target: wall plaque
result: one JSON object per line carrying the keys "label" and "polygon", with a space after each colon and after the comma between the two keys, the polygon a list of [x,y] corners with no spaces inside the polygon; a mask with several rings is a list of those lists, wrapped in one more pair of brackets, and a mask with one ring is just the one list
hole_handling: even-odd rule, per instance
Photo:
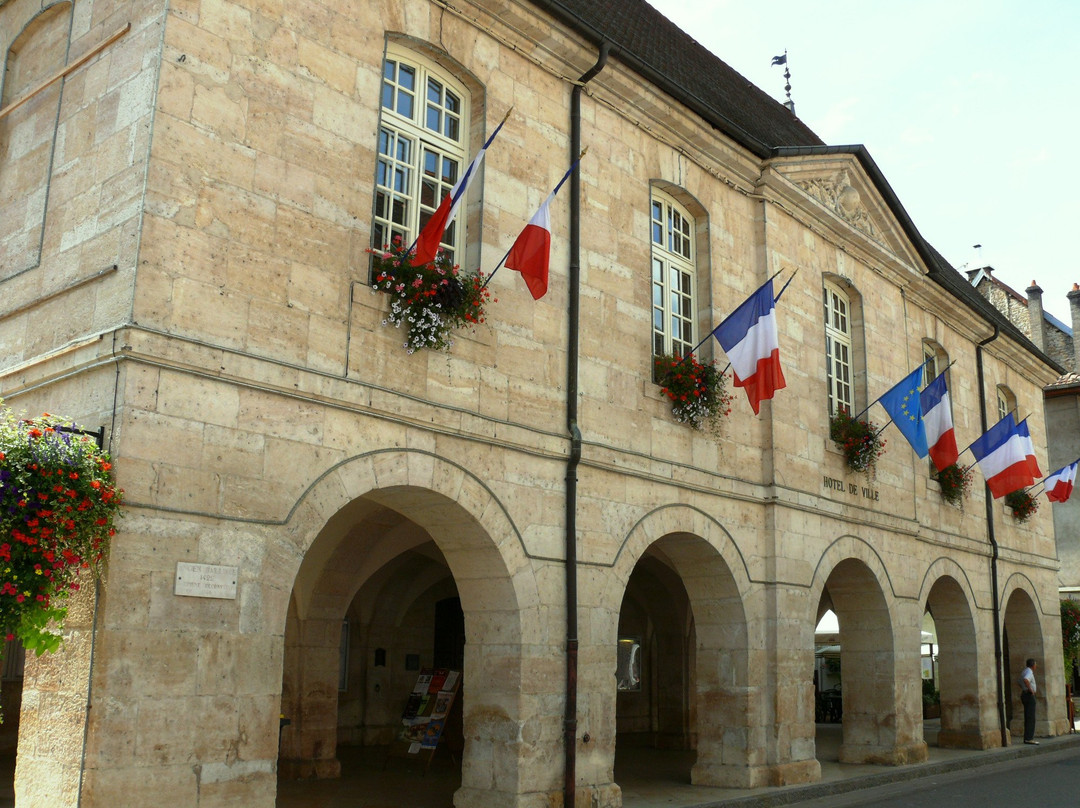
{"label": "wall plaque", "polygon": [[237,589],[238,567],[184,562],[177,562],[174,595],[210,598],[237,599]]}

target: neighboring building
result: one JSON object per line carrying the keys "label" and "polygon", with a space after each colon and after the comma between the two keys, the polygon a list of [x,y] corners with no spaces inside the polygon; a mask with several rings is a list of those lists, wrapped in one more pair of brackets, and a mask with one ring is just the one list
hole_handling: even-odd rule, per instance
{"label": "neighboring building", "polygon": [[[947,372],[961,447],[992,423],[999,389],[1025,414],[1043,461],[1042,388],[1062,371],[925,243],[865,148],[826,145],[797,119],[638,0],[401,0],[294,4],[5,2],[0,6],[5,66],[0,109],[0,395],[17,410],[65,412],[105,432],[128,503],[103,582],[74,608],[63,652],[25,663],[15,788],[21,805],[274,805],[278,769],[298,776],[338,774],[337,743],[383,744],[393,737],[419,667],[463,669],[460,806],[620,805],[614,758],[628,744],[697,749],[693,783],[746,787],[811,782],[821,777],[815,742],[814,625],[829,608],[837,615],[845,763],[912,764],[928,758],[922,723],[921,628],[927,610],[935,618],[943,745],[981,749],[1009,742],[1004,720],[1019,709],[1014,681],[1027,655],[1040,661],[1039,734],[1066,732],[1054,538],[1048,508],[1021,526],[977,484],[962,509],[943,504],[935,480],[894,429],[873,478],[848,472],[828,432],[831,411],[861,410],[929,356]],[[464,266],[491,269],[582,147],[590,152],[553,207],[550,291],[535,303],[514,271],[499,272],[485,325],[461,333],[449,353],[403,351],[401,332],[382,326],[390,303],[369,288],[368,246],[400,233],[408,241],[511,106],[447,245]],[[653,355],[697,342],[774,272],[793,280],[776,308],[786,387],[755,416],[740,397],[716,436],[678,423],[652,375]],[[176,595],[179,562],[236,568],[235,591],[216,598]],[[117,31],[120,36],[60,82],[44,82]]]}
{"label": "neighboring building", "polygon": [[[1080,329],[1080,285],[1074,283],[1069,295],[1071,328],[1043,309],[1043,290],[1034,281],[1026,290],[1026,298],[994,276],[989,266],[967,271],[968,278],[975,288],[1040,348],[1067,371],[1044,388],[1046,426],[1048,438],[1048,468],[1043,470],[1049,474],[1080,457],[1080,343],[1074,336]],[[1060,561],[1059,588],[1063,597],[1080,598],[1080,497],[1072,497],[1066,502],[1052,505],[1058,556]],[[1031,324],[1033,319],[1041,323],[1041,327],[1033,331]]]}
{"label": "neighboring building", "polygon": [[[1034,280],[1024,296],[994,276],[994,268],[987,266],[980,268],[965,270],[969,280],[979,293],[985,298],[1041,350],[1055,362],[1068,370],[1077,371],[1077,348],[1073,336],[1080,320],[1080,305],[1075,300],[1080,294],[1070,293],[1072,327],[1062,322],[1043,308],[1043,290]],[[1033,318],[1041,324],[1037,329],[1031,328]],[[1075,283],[1072,291],[1077,291],[1078,287]]]}

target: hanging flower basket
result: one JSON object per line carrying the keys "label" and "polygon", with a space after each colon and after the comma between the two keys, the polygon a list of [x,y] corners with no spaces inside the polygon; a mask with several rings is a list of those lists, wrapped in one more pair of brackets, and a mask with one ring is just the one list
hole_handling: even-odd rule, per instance
{"label": "hanging flower basket", "polygon": [[842,408],[830,420],[830,437],[843,453],[848,467],[853,471],[865,473],[869,476],[873,476],[876,470],[876,460],[885,453],[886,440],[882,438],[875,424],[868,420],[864,421],[852,417],[846,409]]}
{"label": "hanging flower basket", "polygon": [[939,484],[942,498],[948,503],[954,505],[960,505],[970,492],[974,472],[972,467],[962,467],[955,463],[934,474],[934,478]]}
{"label": "hanging flower basket", "polygon": [[1037,512],[1039,503],[1037,499],[1029,494],[1026,490],[1018,490],[1005,495],[1005,504],[1013,511],[1013,516],[1019,524],[1025,523],[1033,514]]}
{"label": "hanging flower basket", "polygon": [[452,331],[485,322],[485,307],[492,297],[478,273],[461,273],[458,266],[453,264],[445,252],[440,250],[433,261],[413,267],[398,236],[393,243],[381,251],[369,250],[373,257],[373,291],[383,291],[391,296],[390,312],[382,324],[406,329],[405,348],[409,354],[421,349],[448,350],[453,344]]}
{"label": "hanging flower basket", "polygon": [[714,362],[700,363],[692,354],[683,361],[680,356],[664,355],[654,358],[654,379],[661,387],[661,391],[672,401],[672,411],[676,420],[701,430],[707,425],[716,427],[720,418],[730,414],[730,405],[733,397],[727,392],[726,376],[717,369]]}
{"label": "hanging flower basket", "polygon": [[7,639],[18,638],[26,648],[39,654],[59,648],[61,637],[51,629],[60,625],[66,614],[66,597],[79,587],[78,577],[84,569],[99,575],[118,516],[124,491],[116,487],[108,454],[99,448],[95,439],[80,432],[69,419],[47,414],[28,420],[19,420],[0,402],[0,631]]}

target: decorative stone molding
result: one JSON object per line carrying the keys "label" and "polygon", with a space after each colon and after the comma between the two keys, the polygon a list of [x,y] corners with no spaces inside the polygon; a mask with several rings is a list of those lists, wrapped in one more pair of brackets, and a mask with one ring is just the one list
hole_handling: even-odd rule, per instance
{"label": "decorative stone molding", "polygon": [[851,183],[847,171],[843,170],[829,177],[812,179],[798,182],[798,186],[811,196],[861,232],[880,244],[886,244],[879,230],[862,202],[860,193]]}

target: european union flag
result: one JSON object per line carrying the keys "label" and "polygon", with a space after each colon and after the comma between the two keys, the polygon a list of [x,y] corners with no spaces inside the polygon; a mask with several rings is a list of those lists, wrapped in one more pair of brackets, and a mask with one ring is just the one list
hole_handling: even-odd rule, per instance
{"label": "european union flag", "polygon": [[920,399],[919,386],[924,367],[920,366],[878,399],[884,406],[896,425],[919,457],[927,457],[928,449]]}

